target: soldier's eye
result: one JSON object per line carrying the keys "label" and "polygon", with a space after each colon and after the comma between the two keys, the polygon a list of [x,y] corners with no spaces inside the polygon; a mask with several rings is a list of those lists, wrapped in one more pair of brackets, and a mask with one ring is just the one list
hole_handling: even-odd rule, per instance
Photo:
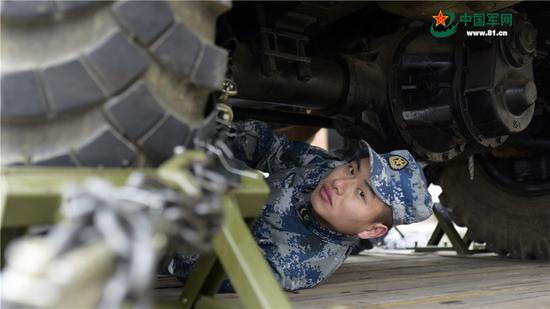
{"label": "soldier's eye", "polygon": [[349,165],[349,173],[352,175],[356,174],[355,173],[354,169],[352,165]]}
{"label": "soldier's eye", "polygon": [[359,194],[362,199],[364,200],[365,198],[365,193],[361,190],[359,190]]}

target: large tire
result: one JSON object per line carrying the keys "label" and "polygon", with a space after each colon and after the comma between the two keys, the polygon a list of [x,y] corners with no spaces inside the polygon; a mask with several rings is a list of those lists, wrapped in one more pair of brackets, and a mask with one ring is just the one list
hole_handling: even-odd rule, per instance
{"label": "large tire", "polygon": [[464,159],[448,164],[439,175],[439,184],[442,188],[441,203],[448,209],[451,216],[456,223],[461,226],[466,226],[471,233],[473,240],[477,242],[485,242],[488,250],[515,258],[548,260],[550,256],[550,195],[532,197],[515,195],[503,190],[485,173],[480,165],[475,165],[475,176],[473,181],[470,180],[467,163]]}
{"label": "large tire", "polygon": [[3,165],[88,166],[140,166],[162,162],[172,154],[173,147],[185,143],[191,129],[201,124],[208,95],[212,90],[220,89],[226,69],[227,52],[213,44],[216,18],[231,7],[229,1],[205,2],[177,1],[170,2],[152,1],[148,2],[134,1],[118,2],[86,1],[2,1],[1,98],[1,156]]}

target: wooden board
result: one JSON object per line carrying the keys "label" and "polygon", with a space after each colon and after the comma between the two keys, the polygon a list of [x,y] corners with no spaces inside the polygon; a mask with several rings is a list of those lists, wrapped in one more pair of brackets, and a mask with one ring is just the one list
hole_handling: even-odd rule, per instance
{"label": "wooden board", "polygon": [[[287,294],[294,308],[334,308],[340,306],[347,308],[550,308],[550,263],[531,261],[519,261],[487,254],[468,257],[459,257],[451,254],[405,253],[403,251],[371,250],[364,255],[351,257],[327,281],[315,288]],[[164,279],[155,291],[160,299],[176,298],[179,293],[179,288],[174,287],[174,280]],[[234,294],[218,295],[229,303],[239,304],[238,297]]]}

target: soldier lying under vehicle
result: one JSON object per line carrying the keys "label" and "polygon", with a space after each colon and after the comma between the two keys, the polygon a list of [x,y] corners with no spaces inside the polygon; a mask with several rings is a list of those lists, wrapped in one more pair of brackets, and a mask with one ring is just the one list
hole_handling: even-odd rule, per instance
{"label": "soldier lying under vehicle", "polygon": [[[432,202],[422,170],[408,151],[401,150],[379,155],[365,142],[352,161],[346,162],[321,149],[302,142],[291,141],[285,137],[274,133],[265,122],[251,121],[234,123],[228,144],[235,156],[250,167],[269,173],[266,181],[270,188],[270,194],[261,214],[253,225],[253,235],[283,289],[291,291],[315,286],[327,278],[344,262],[359,239],[376,238],[385,235],[392,226],[422,221],[432,215]],[[175,255],[167,270],[183,281],[187,279],[198,256]],[[226,279],[220,291],[232,291],[230,284]]]}

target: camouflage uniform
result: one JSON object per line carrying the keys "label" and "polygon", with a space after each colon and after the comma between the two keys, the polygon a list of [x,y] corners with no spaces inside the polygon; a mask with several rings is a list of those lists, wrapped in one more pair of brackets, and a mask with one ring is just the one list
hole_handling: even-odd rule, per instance
{"label": "camouflage uniform", "polygon": [[[234,124],[228,144],[237,158],[243,161],[250,167],[269,173],[266,180],[271,192],[261,214],[253,227],[253,234],[282,288],[286,290],[293,290],[314,287],[329,276],[343,263],[358,239],[356,235],[347,235],[333,231],[321,225],[313,213],[309,195],[323,179],[336,167],[345,162],[321,149],[302,142],[291,141],[284,137],[273,133],[266,124],[258,121],[247,121]],[[197,258],[196,256],[177,256],[170,265],[169,271],[181,279],[185,280]],[[400,179],[395,178],[388,183],[381,179],[388,175],[378,161],[370,159],[372,165],[382,169],[377,171],[382,176],[372,180],[384,186]],[[387,195],[385,190],[379,192],[373,187],[376,194],[386,202],[391,198],[401,202],[403,191]],[[404,220],[394,219],[394,223],[410,223],[415,214],[401,210]],[[397,154],[409,164],[417,164],[404,153]],[[423,216],[431,214],[431,204]],[[371,152],[371,157],[381,158],[375,153]],[[425,194],[419,197],[426,198]]]}

